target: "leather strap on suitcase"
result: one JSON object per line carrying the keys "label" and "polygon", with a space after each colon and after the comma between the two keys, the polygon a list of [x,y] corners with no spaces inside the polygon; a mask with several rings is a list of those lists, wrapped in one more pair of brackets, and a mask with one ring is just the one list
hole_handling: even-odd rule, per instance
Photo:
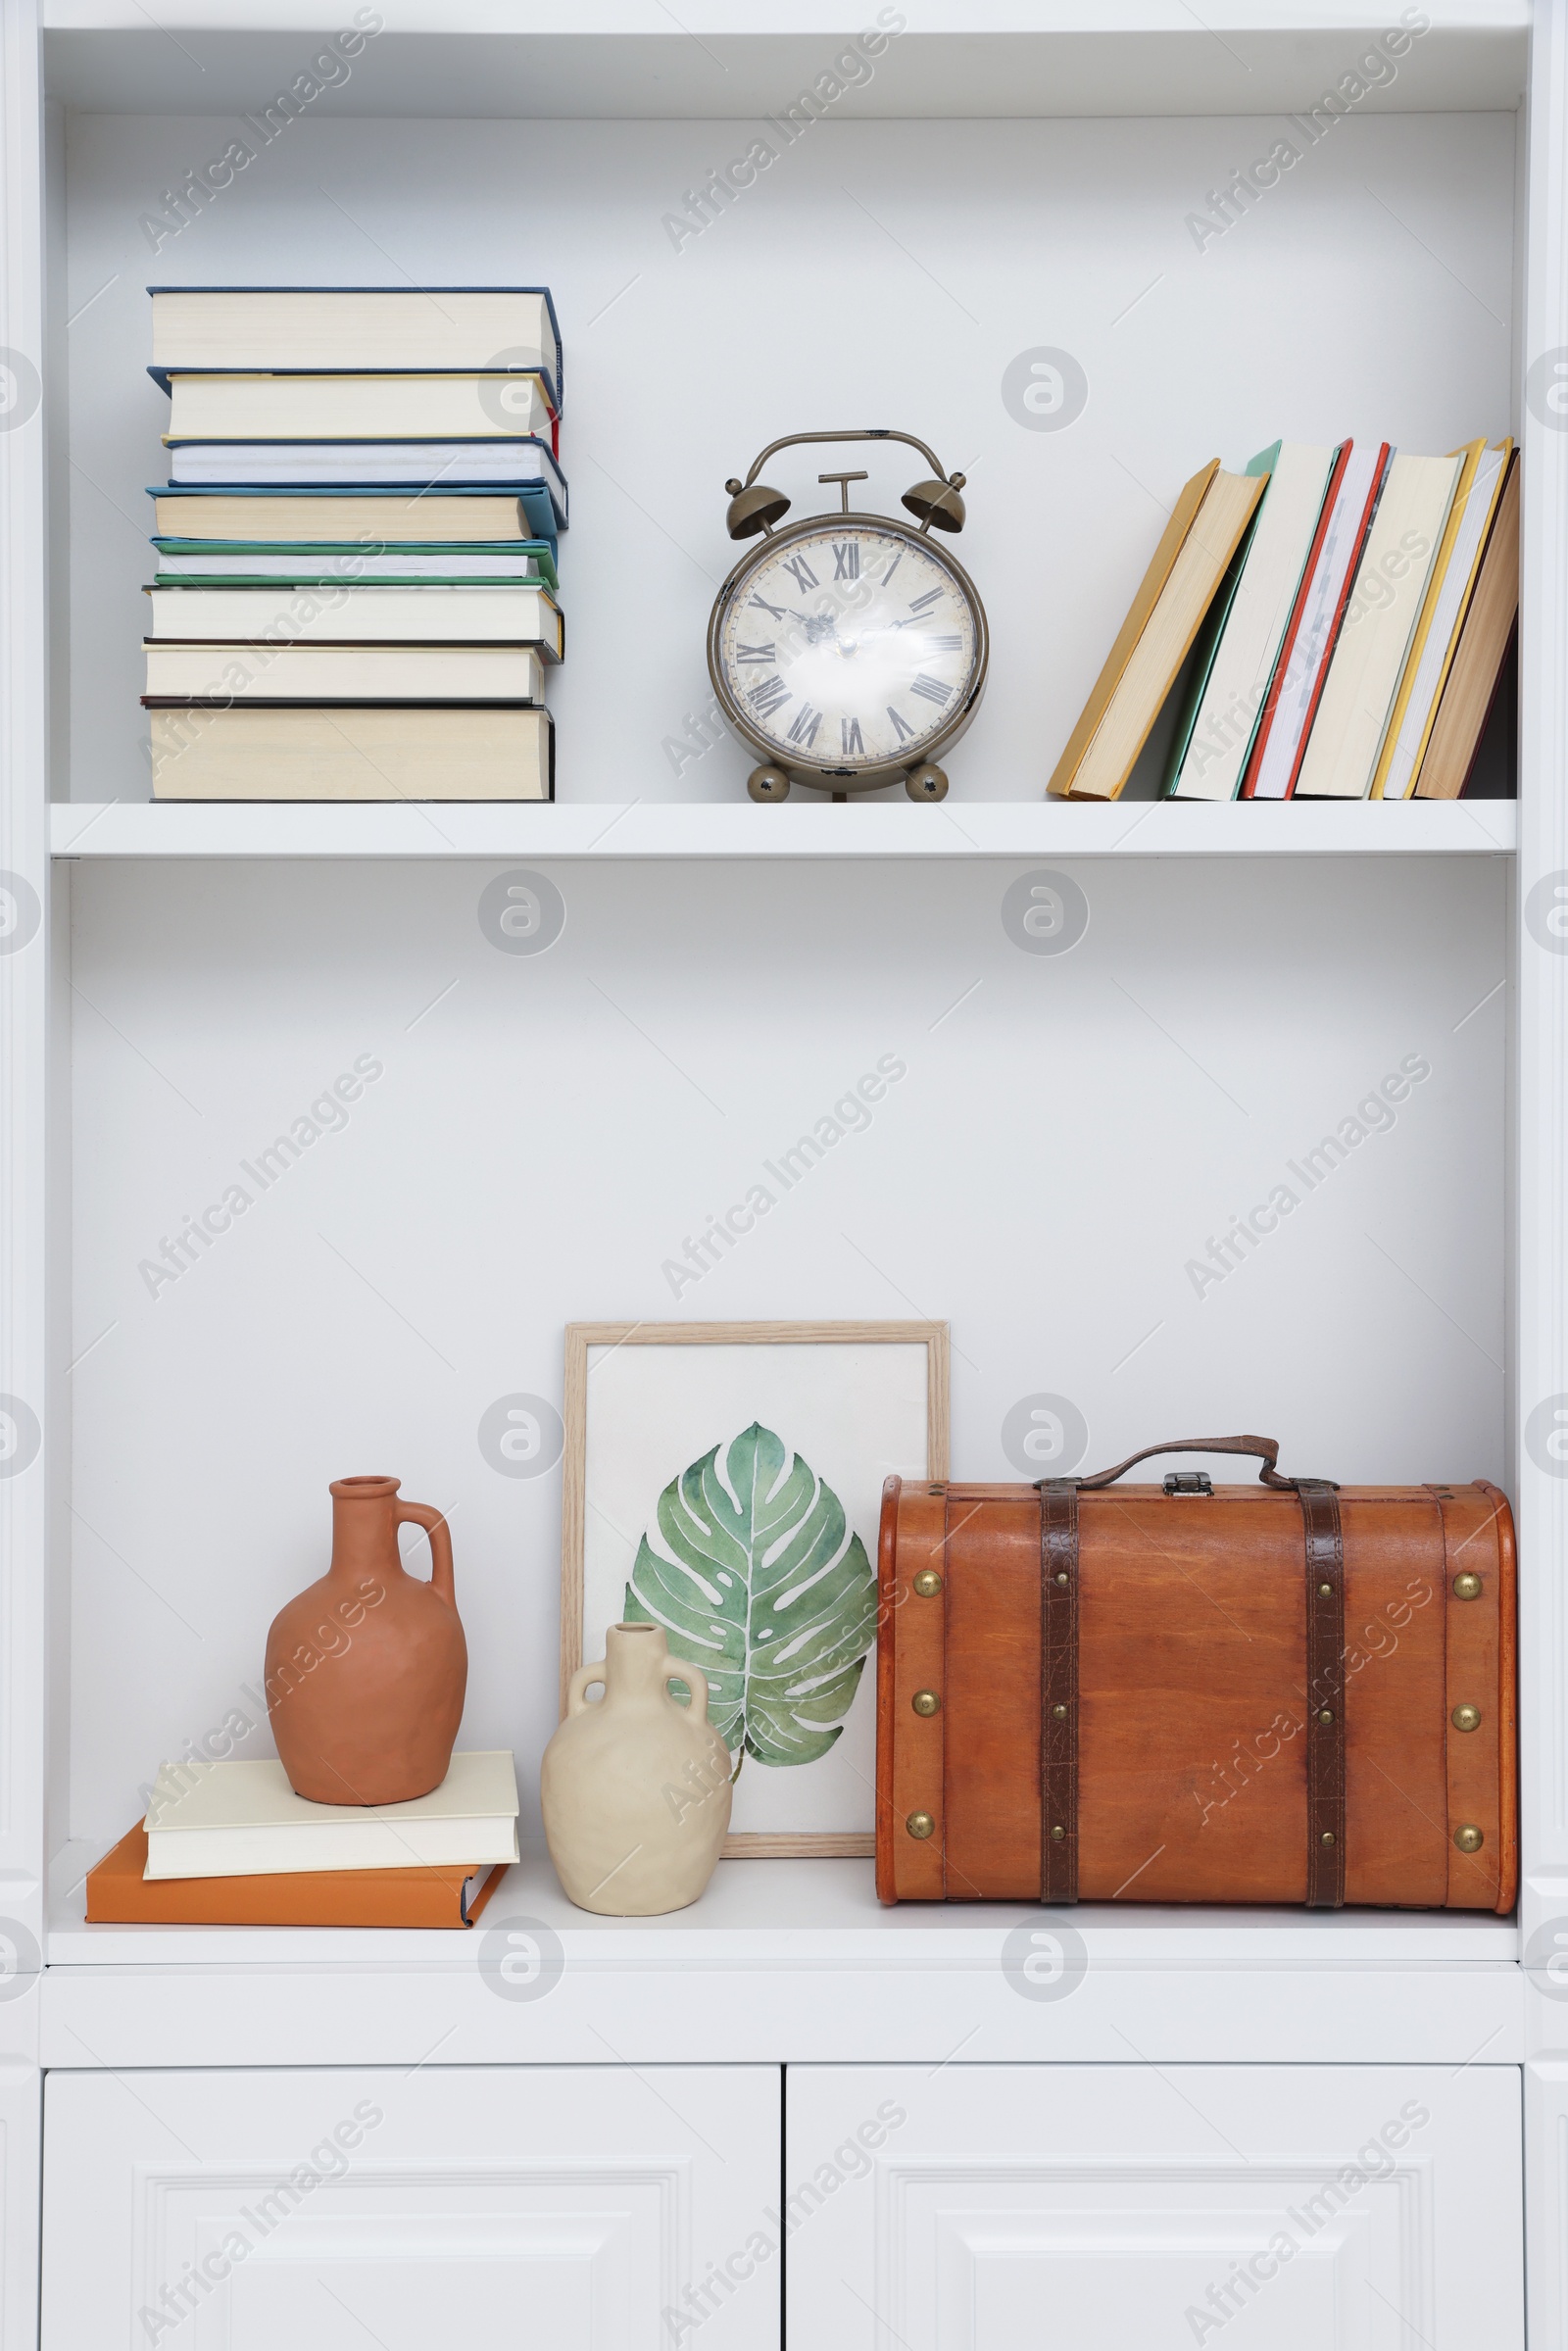
{"label": "leather strap on suitcase", "polygon": [[1048,1904],[1077,1900],[1078,1628],[1078,1485],[1074,1480],[1040,1481],[1042,1599],[1042,1900]]}
{"label": "leather strap on suitcase", "polygon": [[1336,1489],[1325,1481],[1300,1480],[1296,1483],[1302,1506],[1305,1541],[1308,1714],[1307,1735],[1308,1906],[1339,1907],[1345,1900],[1346,1781],[1345,1762],[1345,1627],[1344,1549]]}
{"label": "leather strap on suitcase", "polygon": [[[1278,1442],[1247,1433],[1239,1436],[1169,1441],[1143,1449],[1110,1468],[1086,1477],[1037,1481],[1041,1501],[1042,1653],[1042,1902],[1052,1904],[1077,1901],[1078,1576],[1078,1494],[1107,1489],[1141,1461],[1177,1452],[1253,1456],[1261,1459],[1260,1484],[1296,1492],[1301,1501],[1308,1698],[1307,1905],[1339,1908],[1345,1900],[1344,1553],[1335,1486],[1329,1481],[1286,1478],[1277,1473]],[[1166,1491],[1181,1491],[1181,1480],[1170,1479]]]}

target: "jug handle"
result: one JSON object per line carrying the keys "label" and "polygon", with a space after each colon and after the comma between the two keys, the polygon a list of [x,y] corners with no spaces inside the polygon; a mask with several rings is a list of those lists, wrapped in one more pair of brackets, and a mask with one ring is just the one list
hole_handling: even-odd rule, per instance
{"label": "jug handle", "polygon": [[686,1661],[671,1659],[671,1671],[666,1674],[664,1684],[666,1695],[670,1682],[681,1681],[689,1687],[691,1693],[691,1714],[694,1719],[704,1722],[710,1720],[709,1711],[710,1695],[708,1679],[701,1669]]}
{"label": "jug handle", "polygon": [[432,1558],[431,1586],[449,1607],[456,1608],[452,1543],[447,1522],[441,1511],[433,1505],[406,1501],[400,1498],[395,1504],[394,1515],[395,1524],[414,1523],[421,1527],[428,1535]]}
{"label": "jug handle", "polygon": [[[701,1669],[683,1660],[671,1659],[669,1669],[665,1676],[665,1690],[671,1682],[681,1682],[689,1687],[692,1696],[691,1712],[695,1720],[709,1721],[709,1683]],[[595,1684],[605,1685],[607,1661],[602,1659],[595,1663],[581,1667],[572,1675],[568,1688],[566,1711],[568,1718],[587,1710],[586,1690]]]}

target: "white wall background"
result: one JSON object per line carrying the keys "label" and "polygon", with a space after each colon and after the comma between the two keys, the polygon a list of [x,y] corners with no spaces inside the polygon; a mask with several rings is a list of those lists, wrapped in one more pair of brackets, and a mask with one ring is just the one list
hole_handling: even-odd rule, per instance
{"label": "white wall background", "polygon": [[[1235,467],[1273,439],[1371,435],[1428,452],[1508,429],[1515,122],[1513,115],[1348,117],[1245,218],[1200,252],[1185,221],[1226,174],[1291,134],[1285,121],[820,122],[705,232],[675,251],[662,222],[687,190],[757,136],[756,123],[331,121],[327,95],[156,254],[139,220],[186,171],[224,152],[233,122],[74,116],[69,177],[73,629],[71,797],[146,799],[140,659],[151,484],[163,480],[168,403],[151,381],[148,283],[551,283],[568,357],[563,450],[574,518],[563,547],[569,661],[552,682],[563,800],[734,799],[750,761],[722,745],[677,779],[662,746],[709,698],[703,640],[712,596],[735,552],[723,534],[724,483],[777,434],[843,423],[911,429],[971,478],[961,556],[987,603],[995,639],[987,704],[952,763],[956,798],[1037,798],[1096,673],[1183,479],[1216,453]],[[1021,351],[1064,347],[1088,373],[1088,408],[1065,431],[1025,430],[1002,404],[1003,371]],[[778,468],[801,513],[811,511],[817,471],[865,459],[789,452]],[[906,451],[878,460],[868,496],[890,510],[922,464]],[[355,91],[371,102],[375,44],[357,65]]]}
{"label": "white wall background", "polygon": [[[1282,1439],[1287,1468],[1358,1482],[1502,1474],[1503,859],[1084,862],[1089,931],[1060,957],[1021,954],[999,919],[1010,865],[558,865],[566,927],[543,955],[499,954],[478,928],[481,864],[74,866],[74,1834],[122,1834],[156,1764],[243,1705],[274,1609],[325,1566],[331,1477],[384,1470],[452,1513],[459,1595],[473,1657],[465,1743],[515,1746],[526,1780],[554,1721],[560,1479],[498,1476],[476,1443],[485,1407],[513,1391],[558,1398],[567,1320],[934,1315],[952,1319],[956,1475],[1012,1477],[999,1432],[1010,1405],[1038,1391],[1067,1396],[1087,1419],[1091,1468],[1162,1437],[1258,1428]],[[677,1304],[661,1265],[886,1053],[908,1064],[874,1113]],[[339,1132],[323,1137],[174,1285],[150,1298],[136,1266],[364,1053],[385,1065]],[[1409,1053],[1433,1074],[1240,1268],[1199,1299],[1183,1266]]]}

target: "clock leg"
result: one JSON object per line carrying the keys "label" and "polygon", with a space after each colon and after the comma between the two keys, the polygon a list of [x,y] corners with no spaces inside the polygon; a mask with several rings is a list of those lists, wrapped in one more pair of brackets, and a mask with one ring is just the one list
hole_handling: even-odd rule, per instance
{"label": "clock leg", "polygon": [[775,766],[763,764],[754,769],[748,777],[748,793],[755,803],[779,803],[788,797],[791,789],[790,778],[782,769]]}
{"label": "clock leg", "polygon": [[905,789],[913,801],[937,803],[946,798],[949,788],[949,780],[942,767],[929,763],[922,763],[906,775]]}

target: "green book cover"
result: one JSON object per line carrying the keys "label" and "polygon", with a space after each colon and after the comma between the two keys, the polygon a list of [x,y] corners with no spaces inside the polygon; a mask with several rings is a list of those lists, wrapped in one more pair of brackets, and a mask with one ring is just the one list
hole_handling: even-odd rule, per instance
{"label": "green book cover", "polygon": [[480,588],[516,586],[545,587],[554,592],[560,587],[553,573],[538,571],[492,575],[482,578],[466,576],[378,574],[372,581],[345,581],[341,574],[301,571],[287,574],[193,573],[158,570],[152,584],[159,588],[200,588],[204,589],[275,588],[282,592],[360,586],[370,588]]}
{"label": "green book cover", "polygon": [[[1187,697],[1173,737],[1160,788],[1162,798],[1171,796],[1181,771],[1250,545],[1267,497],[1266,489],[1208,612],[1200,635]],[[1279,440],[1253,457],[1244,470],[1249,477],[1270,476],[1277,463],[1282,444]]]}
{"label": "green book cover", "polygon": [[[151,542],[160,557],[157,585],[356,585],[444,586],[542,584],[555,591],[560,585],[553,549],[547,541],[449,543],[432,542],[379,543],[374,552],[383,558],[416,553],[423,557],[503,552],[522,568],[509,572],[402,576],[382,572],[363,581],[345,577],[341,568],[327,569],[366,555],[368,549],[356,542],[223,541],[156,536]],[[195,554],[236,558],[235,570],[227,573],[180,573],[178,558]],[[300,557],[299,567],[289,572],[248,573],[243,566],[246,555]]]}

